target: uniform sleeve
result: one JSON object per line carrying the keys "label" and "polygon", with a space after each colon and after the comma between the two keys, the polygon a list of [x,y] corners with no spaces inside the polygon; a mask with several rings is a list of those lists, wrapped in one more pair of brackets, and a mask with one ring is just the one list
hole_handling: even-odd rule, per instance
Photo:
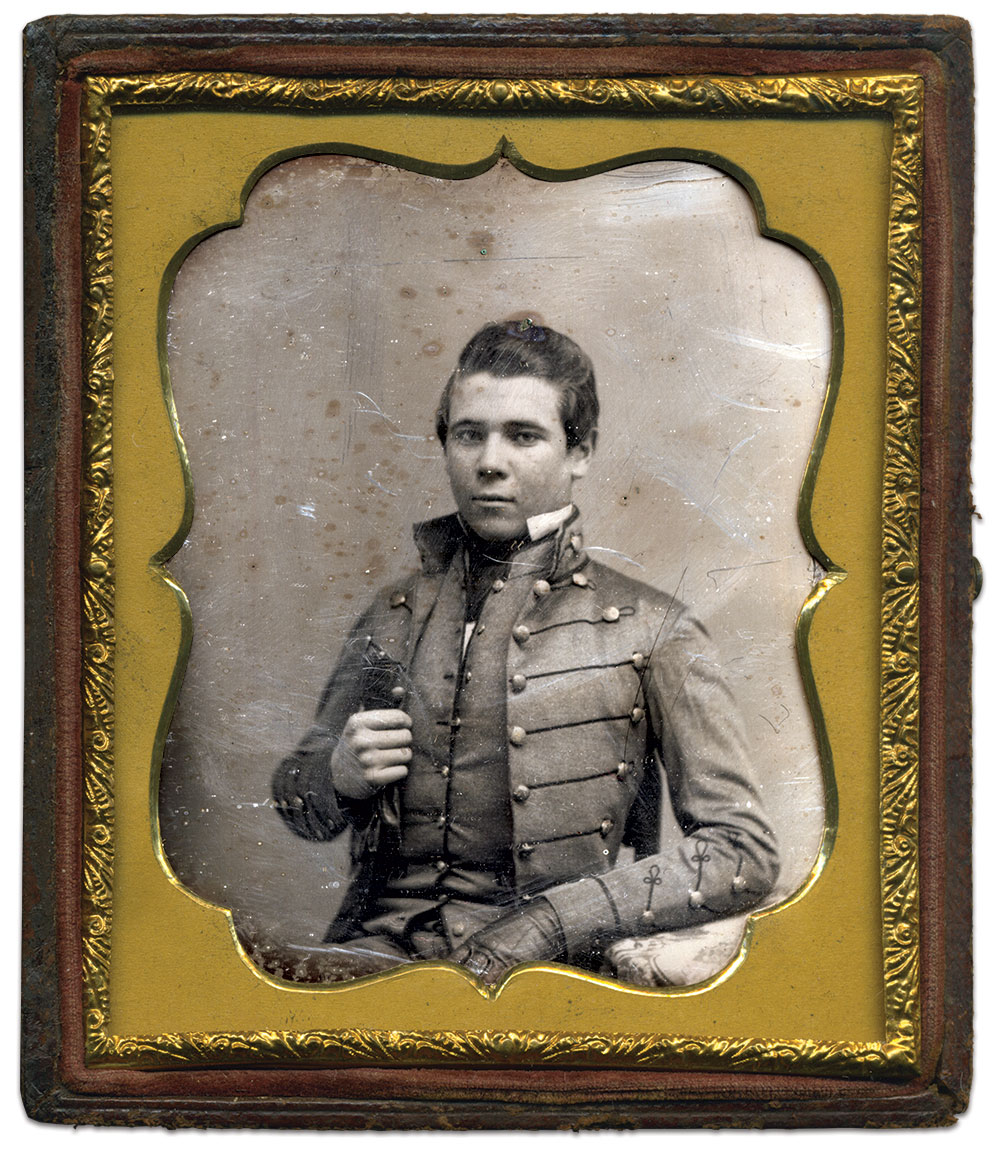
{"label": "uniform sleeve", "polygon": [[279,815],[295,834],[307,839],[320,841],[331,840],[349,825],[362,829],[371,817],[372,799],[354,799],[338,795],[331,773],[331,756],[350,715],[359,709],[362,659],[370,634],[370,624],[373,614],[370,608],[354,625],[320,701],[315,721],[294,753],[284,759],[278,767],[273,778],[273,796]]}
{"label": "uniform sleeve", "polygon": [[543,893],[558,913],[571,958],[612,939],[678,929],[715,920],[756,906],[772,891],[779,865],[775,839],[757,789],[741,716],[704,627],[684,612],[654,648],[642,681],[654,749],[664,768],[668,793],[680,829],[657,853],[599,875],[557,886]]}

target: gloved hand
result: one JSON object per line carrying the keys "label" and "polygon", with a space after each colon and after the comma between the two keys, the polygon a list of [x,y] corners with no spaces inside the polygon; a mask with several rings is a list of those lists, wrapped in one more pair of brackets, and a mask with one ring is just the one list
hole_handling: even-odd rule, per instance
{"label": "gloved hand", "polygon": [[487,984],[496,984],[506,971],[518,964],[530,961],[560,961],[565,959],[566,947],[562,929],[556,912],[546,899],[538,899],[476,933],[451,953],[448,959],[465,967]]}

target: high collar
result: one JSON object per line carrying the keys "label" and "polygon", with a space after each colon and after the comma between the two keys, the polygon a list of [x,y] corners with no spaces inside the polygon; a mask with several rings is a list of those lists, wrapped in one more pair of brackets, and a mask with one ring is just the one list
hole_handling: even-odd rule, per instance
{"label": "high collar", "polygon": [[[579,512],[574,506],[573,514],[550,535],[536,542],[527,542],[517,553],[518,559],[536,564],[549,579],[560,579],[577,571],[588,561],[583,545]],[[422,569],[425,574],[436,574],[446,570],[456,552],[467,544],[468,538],[464,527],[456,512],[442,517],[416,524],[413,529],[414,540],[420,555]]]}

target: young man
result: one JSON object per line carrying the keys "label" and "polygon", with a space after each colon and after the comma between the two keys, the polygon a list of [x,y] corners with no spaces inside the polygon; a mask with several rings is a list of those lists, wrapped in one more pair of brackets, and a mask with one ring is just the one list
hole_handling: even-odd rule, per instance
{"label": "young man", "polygon": [[[697,924],[754,907],[769,893],[777,876],[777,849],[756,789],[736,709],[703,629],[680,602],[589,559],[571,492],[595,454],[598,405],[592,363],[572,339],[524,320],[485,326],[466,346],[442,396],[436,420],[457,513],[415,527],[421,571],[379,595],[354,627],[303,745],[275,773],[275,800],[283,818],[299,836],[326,840],[354,827],[356,876],[321,951],[306,966],[317,980],[362,975],[415,959],[446,959],[462,964],[491,984],[517,963],[542,959],[598,968],[603,950],[616,939]],[[678,824],[661,847],[663,787]]]}

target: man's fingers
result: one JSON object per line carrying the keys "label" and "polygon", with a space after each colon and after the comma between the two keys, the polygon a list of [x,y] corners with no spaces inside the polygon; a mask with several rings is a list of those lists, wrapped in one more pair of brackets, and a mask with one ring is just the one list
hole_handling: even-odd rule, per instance
{"label": "man's fingers", "polygon": [[412,749],[407,747],[400,747],[388,749],[367,749],[360,754],[360,761],[365,768],[370,769],[382,768],[395,765],[407,765],[412,757]]}
{"label": "man's fingers", "polygon": [[412,720],[407,713],[395,708],[360,712],[351,717],[343,735],[344,745],[361,771],[365,782],[373,787],[394,783],[408,775],[408,764],[412,757]]}
{"label": "man's fingers", "polygon": [[352,716],[352,720],[360,728],[366,728],[372,730],[381,730],[407,728],[412,727],[412,719],[407,713],[399,709],[390,709],[386,708],[359,712]]}
{"label": "man's fingers", "polygon": [[410,770],[404,765],[395,765],[383,768],[371,768],[366,770],[364,774],[366,780],[376,786],[382,786],[396,782],[405,778]]}
{"label": "man's fingers", "polygon": [[412,744],[412,732],[408,729],[373,731],[366,729],[358,732],[355,738],[355,745],[359,750],[372,749],[388,750],[395,748],[407,747]]}

